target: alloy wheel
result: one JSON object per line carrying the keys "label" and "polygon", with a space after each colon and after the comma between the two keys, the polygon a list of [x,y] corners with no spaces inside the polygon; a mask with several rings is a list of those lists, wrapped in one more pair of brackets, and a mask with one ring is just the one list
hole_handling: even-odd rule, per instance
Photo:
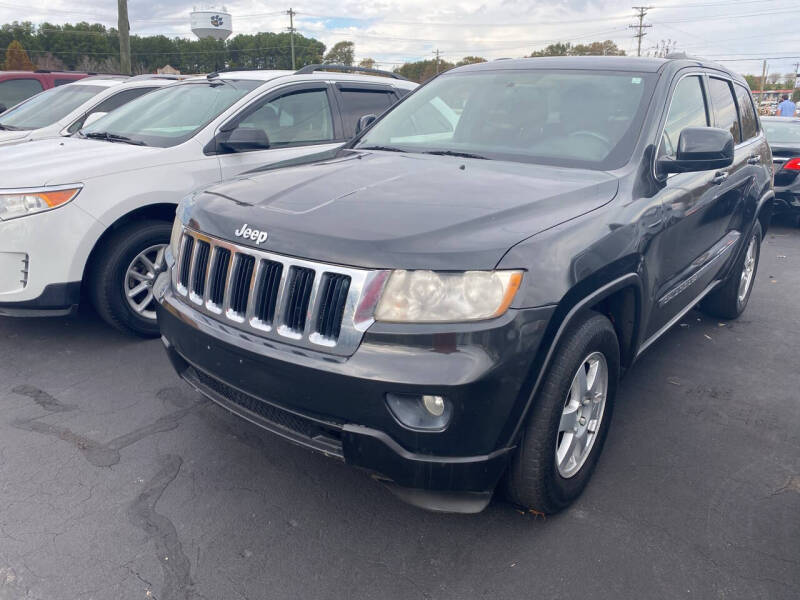
{"label": "alloy wheel", "polygon": [[125,273],[123,288],[126,300],[133,311],[143,318],[150,320],[156,320],[155,301],[153,294],[153,286],[157,277],[165,268],[165,262],[164,255],[167,244],[156,244],[142,251],[132,260]]}

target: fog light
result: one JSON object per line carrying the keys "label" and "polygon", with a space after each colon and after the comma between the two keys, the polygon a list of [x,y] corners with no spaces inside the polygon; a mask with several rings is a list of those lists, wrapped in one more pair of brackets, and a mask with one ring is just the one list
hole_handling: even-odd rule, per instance
{"label": "fog light", "polygon": [[431,415],[439,417],[443,415],[445,408],[445,404],[444,400],[441,396],[429,395],[424,395],[422,398],[425,407]]}
{"label": "fog light", "polygon": [[390,411],[397,421],[406,428],[417,430],[441,431],[446,428],[452,416],[453,406],[451,402],[447,402],[444,397],[435,395],[395,394],[391,393],[386,395],[386,401]]}

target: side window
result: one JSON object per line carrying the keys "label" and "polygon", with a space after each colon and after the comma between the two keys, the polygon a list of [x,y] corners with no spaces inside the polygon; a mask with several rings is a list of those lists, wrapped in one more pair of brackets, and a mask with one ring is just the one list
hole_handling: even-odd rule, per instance
{"label": "side window", "polygon": [[78,80],[76,79],[63,79],[56,78],[54,81],[54,86],[56,87],[69,84],[74,82]]}
{"label": "side window", "polygon": [[140,88],[126,90],[113,95],[105,99],[99,104],[88,111],[79,119],[69,127],[68,132],[72,134],[82,128],[87,117],[95,113],[108,113],[149,92],[157,88],[154,87],[144,87]]}
{"label": "side window", "polygon": [[327,91],[320,89],[291,92],[267,102],[243,119],[237,126],[261,129],[266,133],[272,146],[320,142],[333,140],[333,130],[331,112]]}
{"label": "side window", "polygon": [[730,131],[736,144],[740,143],[742,139],[740,135],[738,117],[730,83],[728,81],[711,77],[710,80],[710,95],[714,113],[716,127]]}
{"label": "side window", "polygon": [[735,85],[734,88],[736,93],[742,129],[742,137],[744,141],[755,137],[758,133],[758,123],[751,95],[748,89],[740,85]]}
{"label": "side window", "polygon": [[391,91],[385,90],[358,88],[341,88],[340,92],[342,100],[342,117],[346,137],[352,137],[355,133],[357,124],[360,117],[370,114],[380,115],[395,102],[396,98]]}
{"label": "side window", "polygon": [[41,84],[37,79],[11,79],[0,82],[0,103],[7,108],[9,108],[44,90]]}
{"label": "side window", "polygon": [[681,131],[686,128],[695,127],[705,127],[709,125],[705,101],[700,76],[689,76],[680,80],[673,93],[668,114],[659,148],[659,156],[673,156],[676,152]]}

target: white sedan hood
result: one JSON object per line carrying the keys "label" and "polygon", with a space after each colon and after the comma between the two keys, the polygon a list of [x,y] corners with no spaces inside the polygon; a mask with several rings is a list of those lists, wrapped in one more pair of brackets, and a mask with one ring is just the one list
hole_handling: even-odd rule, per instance
{"label": "white sedan hood", "polygon": [[39,140],[0,147],[0,188],[24,188],[84,182],[91,178],[121,172],[142,169],[163,163],[165,149],[136,146],[124,143],[82,139],[69,137]]}
{"label": "white sedan hood", "polygon": [[0,145],[5,144],[17,142],[26,138],[31,132],[27,130],[0,130]]}

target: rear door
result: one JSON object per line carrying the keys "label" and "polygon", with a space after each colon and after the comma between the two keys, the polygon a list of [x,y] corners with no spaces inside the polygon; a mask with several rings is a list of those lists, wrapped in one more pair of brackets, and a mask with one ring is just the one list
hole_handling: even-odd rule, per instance
{"label": "rear door", "polygon": [[372,114],[379,116],[397,101],[398,97],[392,87],[380,85],[344,82],[335,83],[336,96],[341,113],[344,132],[345,137],[350,138],[355,135],[358,122],[361,117]]}
{"label": "rear door", "polygon": [[284,86],[253,102],[232,119],[221,126],[217,133],[234,128],[250,128],[265,131],[271,147],[265,149],[242,152],[230,152],[219,146],[215,150],[219,160],[222,178],[227,179],[254,168],[335,148],[345,141],[332,89],[327,82],[314,82]]}

